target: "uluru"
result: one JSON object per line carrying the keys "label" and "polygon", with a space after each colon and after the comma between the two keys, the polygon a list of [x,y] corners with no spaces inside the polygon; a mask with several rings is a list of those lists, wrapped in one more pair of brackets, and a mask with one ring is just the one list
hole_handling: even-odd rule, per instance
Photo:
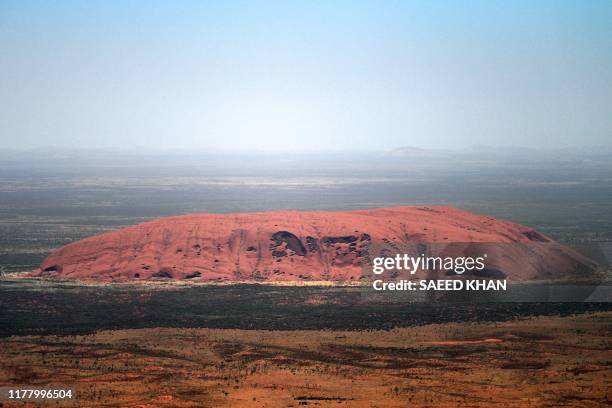
{"label": "uluru", "polygon": [[364,272],[375,250],[382,248],[400,249],[413,246],[421,249],[452,247],[456,257],[462,251],[472,254],[487,253],[487,269],[493,277],[506,277],[511,280],[519,281],[587,276],[598,268],[594,262],[529,227],[445,206],[402,206],[398,207],[348,211],[281,211],[227,214],[194,214],[163,218],[77,241],[57,249],[47,257],[33,275],[47,278],[105,281],[169,280],[206,281],[358,281],[365,278]]}

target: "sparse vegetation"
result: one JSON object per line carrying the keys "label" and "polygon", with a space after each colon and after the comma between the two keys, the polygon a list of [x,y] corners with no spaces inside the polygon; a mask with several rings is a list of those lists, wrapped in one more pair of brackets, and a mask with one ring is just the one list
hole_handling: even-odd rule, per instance
{"label": "sparse vegetation", "polygon": [[373,297],[369,288],[352,287],[284,286],[249,284],[192,286],[182,285],[98,285],[84,286],[69,282],[65,283],[24,279],[0,281],[0,337],[21,334],[82,334],[100,330],[157,327],[196,327],[274,330],[323,329],[342,330],[386,329],[419,325],[460,321],[504,321],[521,317],[543,315],[567,315],[577,313],[612,310],[612,303],[565,302],[561,303],[469,302],[450,303],[442,302],[411,302],[408,296],[385,298]]}
{"label": "sparse vegetation", "polygon": [[[175,328],[103,331],[81,336],[34,336],[4,338],[0,350],[0,386],[22,384],[41,386],[66,383],[76,389],[80,405],[131,406],[294,406],[303,405],[364,406],[403,406],[407,404],[443,406],[465,405],[542,406],[609,406],[610,338],[612,334],[612,312],[563,317],[539,317],[492,324],[466,322],[439,324],[389,330],[337,331],[278,331]],[[577,328],[584,334],[575,336]]]}

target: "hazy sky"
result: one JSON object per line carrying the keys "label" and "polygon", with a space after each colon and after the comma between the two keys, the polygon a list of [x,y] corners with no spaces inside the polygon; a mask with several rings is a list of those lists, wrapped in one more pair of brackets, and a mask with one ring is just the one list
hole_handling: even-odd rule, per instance
{"label": "hazy sky", "polygon": [[477,2],[339,1],[219,2],[199,1],[1,1],[0,6],[0,147],[68,146],[73,147],[139,147],[298,149],[390,148],[400,146],[458,148],[476,144],[526,146],[530,147],[612,145],[612,1],[487,1]]}

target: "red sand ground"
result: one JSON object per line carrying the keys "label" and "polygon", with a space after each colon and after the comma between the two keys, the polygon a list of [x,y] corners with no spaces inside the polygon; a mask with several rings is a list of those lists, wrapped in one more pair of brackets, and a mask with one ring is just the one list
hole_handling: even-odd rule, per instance
{"label": "red sand ground", "polygon": [[[610,387],[612,364],[610,341],[612,334],[612,312],[560,317],[533,317],[493,323],[447,323],[380,331],[376,330],[355,331],[313,330],[288,331],[167,328],[103,331],[81,336],[16,336],[0,339],[0,387],[56,389],[70,387],[75,390],[76,400],[72,405],[62,403],[58,406],[101,407],[352,407],[610,407],[612,402]],[[4,402],[4,407],[24,408],[24,404]]]}
{"label": "red sand ground", "polygon": [[[161,279],[289,281],[296,280],[319,280],[342,281],[359,280],[362,275],[362,265],[374,256],[373,250],[381,245],[396,250],[420,243],[435,244],[437,248],[446,243],[465,243],[460,252],[474,256],[488,255],[485,267],[501,271],[513,281],[557,278],[591,273],[597,267],[593,262],[528,227],[444,206],[405,206],[401,207],[341,212],[308,212],[288,211],[230,214],[198,214],[164,218],[71,243],[54,251],[33,274],[37,276],[112,281]],[[453,256],[461,255],[455,247]],[[494,247],[490,243],[501,244]]]}

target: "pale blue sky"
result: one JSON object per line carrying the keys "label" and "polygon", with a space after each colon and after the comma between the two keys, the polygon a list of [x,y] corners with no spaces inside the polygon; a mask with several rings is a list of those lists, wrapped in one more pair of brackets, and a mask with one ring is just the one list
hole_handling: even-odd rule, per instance
{"label": "pale blue sky", "polygon": [[539,147],[612,146],[612,1],[472,1],[460,2],[326,1],[233,2],[129,1],[0,1],[0,148],[49,146],[106,147],[289,149],[384,149],[407,145],[429,148],[460,148],[476,144]]}

